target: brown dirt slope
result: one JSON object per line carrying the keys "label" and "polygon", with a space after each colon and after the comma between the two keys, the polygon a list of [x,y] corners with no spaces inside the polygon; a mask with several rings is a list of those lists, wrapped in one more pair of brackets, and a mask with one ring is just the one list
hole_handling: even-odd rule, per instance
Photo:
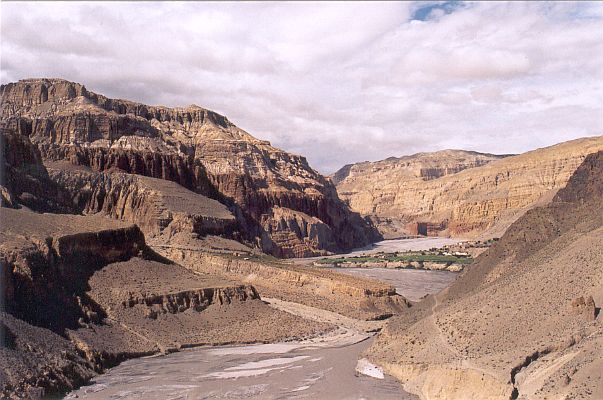
{"label": "brown dirt slope", "polygon": [[480,398],[599,398],[603,396],[603,329],[600,308],[603,303],[603,159],[603,151],[587,157],[549,206],[530,210],[510,227],[503,237],[477,260],[448,290],[430,297],[403,316],[392,320],[370,349],[369,356],[405,383],[405,388],[429,399]]}

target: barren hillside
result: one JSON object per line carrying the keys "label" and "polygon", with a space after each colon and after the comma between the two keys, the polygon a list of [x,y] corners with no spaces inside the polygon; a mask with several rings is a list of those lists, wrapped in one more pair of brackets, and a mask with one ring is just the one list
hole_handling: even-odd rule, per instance
{"label": "barren hillside", "polygon": [[405,388],[429,399],[472,398],[599,398],[603,396],[603,328],[600,310],[603,296],[603,151],[587,157],[571,177],[566,187],[559,191],[550,205],[530,210],[513,224],[501,239],[485,253],[447,290],[428,299],[404,315],[391,321],[368,352],[370,357],[403,382]]}

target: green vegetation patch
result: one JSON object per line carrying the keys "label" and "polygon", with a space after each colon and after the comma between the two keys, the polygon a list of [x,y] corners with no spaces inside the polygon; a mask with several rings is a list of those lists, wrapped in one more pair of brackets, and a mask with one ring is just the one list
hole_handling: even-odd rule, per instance
{"label": "green vegetation patch", "polygon": [[463,256],[447,255],[423,252],[411,252],[407,253],[396,253],[371,256],[339,257],[341,258],[324,258],[316,261],[321,264],[327,264],[354,263],[359,264],[373,262],[429,262],[447,264],[457,264],[466,265],[472,263],[473,259],[468,256]]}

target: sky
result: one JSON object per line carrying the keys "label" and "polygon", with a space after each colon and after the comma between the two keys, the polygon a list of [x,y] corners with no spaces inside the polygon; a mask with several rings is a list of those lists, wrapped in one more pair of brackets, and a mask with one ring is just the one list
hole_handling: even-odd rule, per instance
{"label": "sky", "polygon": [[349,163],[451,148],[497,153],[517,153],[584,136],[603,135],[603,2],[497,2],[472,3],[448,2],[293,3],[205,3],[109,2],[105,3],[1,2],[1,83],[36,77],[57,77],[79,82],[94,92],[155,105],[180,106],[195,104],[223,114],[240,128],[287,151],[306,156],[312,167],[326,175]]}

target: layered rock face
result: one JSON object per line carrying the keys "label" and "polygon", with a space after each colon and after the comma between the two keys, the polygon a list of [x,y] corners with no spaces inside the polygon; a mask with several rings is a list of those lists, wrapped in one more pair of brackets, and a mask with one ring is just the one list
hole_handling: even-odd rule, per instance
{"label": "layered rock face", "polygon": [[32,144],[28,136],[21,133],[17,127],[2,121],[0,125],[0,198],[3,207],[17,208],[22,205],[35,210],[45,212],[70,212],[70,204],[64,200],[66,194],[62,188],[50,179],[46,170],[42,164],[42,159],[38,148]]}
{"label": "layered rock face", "polygon": [[236,229],[236,220],[226,206],[217,201],[191,191],[173,182],[159,179],[116,172],[110,173],[94,172],[86,168],[72,166],[64,162],[49,162],[48,167],[48,174],[52,181],[69,193],[69,197],[73,210],[78,213],[93,214],[100,212],[108,216],[137,224],[149,239],[162,235],[164,240],[168,240],[174,235],[181,232],[199,235],[218,234],[226,234]]}
{"label": "layered rock face", "polygon": [[274,310],[262,302],[259,294],[253,286],[219,276],[192,272],[178,265],[162,263],[141,258],[133,258],[124,262],[112,263],[97,271],[89,278],[90,289],[87,294],[106,312],[107,326],[94,327],[94,330],[80,329],[68,331],[68,337],[85,351],[88,358],[97,361],[104,358],[103,350],[110,354],[120,354],[128,349],[123,344],[123,328],[130,332],[136,332],[139,338],[144,338],[142,345],[150,351],[170,352],[185,347],[225,343],[274,341],[297,336],[311,335],[330,328],[324,324],[306,324],[299,318]]}
{"label": "layered rock face", "polygon": [[346,165],[332,175],[331,178],[335,185],[360,179],[369,173],[389,178],[412,177],[424,180],[430,180],[457,173],[463,170],[481,166],[508,156],[509,155],[498,155],[460,150],[444,150],[430,153],[418,153],[413,155],[400,157],[391,157],[381,161],[373,162],[364,162]]}
{"label": "layered rock face", "polygon": [[339,195],[356,211],[371,218],[386,237],[398,237],[408,235],[448,235],[460,237],[499,237],[511,223],[533,206],[550,203],[557,190],[565,185],[572,174],[588,154],[603,149],[603,137],[592,137],[567,142],[515,156],[497,156],[460,151],[447,151],[416,155],[397,159],[389,159],[374,163],[362,163],[344,167],[333,176]]}
{"label": "layered rock face", "polygon": [[435,296],[431,296],[404,315],[393,319],[371,347],[368,355],[405,383],[405,388],[429,399],[443,399],[490,398],[494,399],[599,398],[603,396],[603,327],[600,309],[603,296],[603,151],[588,156],[572,175],[565,187],[559,191],[549,205],[532,209],[512,224],[503,236],[471,265],[450,288]]}
{"label": "layered rock face", "polygon": [[[0,210],[0,345],[0,398],[36,398],[59,395],[83,384],[96,374],[128,358],[176,350],[185,347],[215,344],[283,341],[287,339],[312,337],[333,329],[331,324],[312,321],[272,308],[262,301],[244,271],[232,274],[222,268],[224,259],[213,265],[195,263],[195,257],[186,260],[190,270],[166,260],[147,246],[143,232],[158,246],[185,240],[196,257],[208,256],[204,252],[218,248],[220,252],[258,252],[226,237],[237,227],[235,218],[225,205],[170,180],[126,173],[126,166],[92,167],[47,159],[44,167],[39,149],[31,143],[26,125],[9,120],[3,122],[2,138],[3,148],[2,206]],[[271,233],[281,233],[287,229],[296,229],[303,235],[321,240],[324,232],[306,224],[304,218],[276,208]],[[374,313],[400,311],[407,306],[404,300],[390,292],[378,294],[379,301],[388,307],[376,308],[374,302],[364,302]],[[357,288],[351,292],[339,292],[331,301],[353,300],[362,303],[367,295]],[[271,269],[282,277],[298,277],[303,275],[283,272],[289,264],[281,263]],[[322,279],[324,288],[348,287],[331,276]],[[329,232],[323,221],[315,220],[315,224]],[[150,162],[155,171],[169,171]],[[199,192],[199,186],[189,185]],[[41,214],[30,210],[49,212]]]}
{"label": "layered rock face", "polygon": [[397,294],[394,287],[374,280],[342,274],[326,269],[306,268],[274,262],[249,255],[245,257],[228,256],[197,251],[189,246],[180,246],[170,245],[156,248],[160,254],[180,263],[193,271],[219,274],[234,279],[240,279],[257,287],[264,296],[324,309],[357,319],[366,320],[381,320],[406,311],[410,304],[403,296]]}
{"label": "layered rock face", "polygon": [[154,107],[128,101],[112,99],[90,92],[80,84],[54,79],[22,80],[1,87],[2,103],[1,118],[17,132],[28,135],[40,149],[44,160],[65,160],[100,171],[119,169],[126,172],[174,181],[191,190],[223,201],[231,206],[246,237],[255,241],[263,250],[282,257],[315,255],[349,249],[367,244],[381,238],[371,223],[354,213],[339,199],[332,183],[310,168],[305,158],[284,152],[236,127],[223,116],[196,106],[184,108]]}

